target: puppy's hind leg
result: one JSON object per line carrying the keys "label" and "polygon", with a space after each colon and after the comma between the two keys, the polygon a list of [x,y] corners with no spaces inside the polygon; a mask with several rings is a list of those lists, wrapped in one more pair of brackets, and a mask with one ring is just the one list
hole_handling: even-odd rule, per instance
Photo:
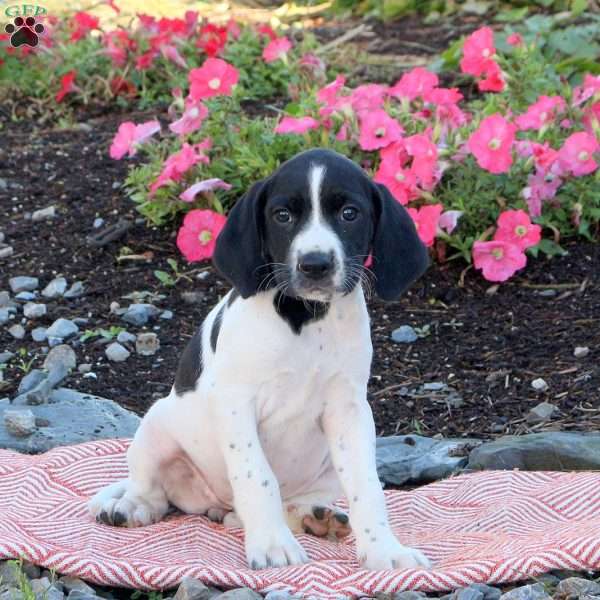
{"label": "puppy's hind leg", "polygon": [[152,424],[149,413],[142,422],[127,453],[129,472],[128,479],[114,483],[100,490],[90,501],[88,506],[91,514],[98,521],[109,525],[133,527],[148,525],[159,521],[167,512],[169,505],[160,476],[160,469],[176,451],[176,447],[166,436],[163,431],[157,430]]}

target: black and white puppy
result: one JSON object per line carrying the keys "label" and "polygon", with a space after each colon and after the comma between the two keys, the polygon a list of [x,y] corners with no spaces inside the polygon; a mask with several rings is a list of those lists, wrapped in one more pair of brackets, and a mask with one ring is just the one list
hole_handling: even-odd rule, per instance
{"label": "black and white puppy", "polygon": [[209,314],[185,350],[170,395],[154,404],[142,421],[128,452],[129,478],[101,490],[90,502],[91,513],[100,521],[115,525],[142,526],[161,520],[171,504],[188,513],[205,514],[230,526],[244,526],[247,563],[257,569],[307,562],[307,556],[292,531],[341,537],[349,533],[348,517],[332,508],[332,502],[344,494],[350,505],[350,523],[356,537],[358,561],[368,570],[428,566],[428,560],[418,551],[404,546],[392,535],[376,470],[374,421],[366,397],[372,353],[369,322],[363,290],[366,257],[371,253],[374,290],[385,300],[395,299],[427,268],[428,256],[409,215],[384,187],[373,183],[356,164],[335,152],[317,149],[303,152],[281,166],[272,176],[254,185],[235,205],[216,244],[215,265],[234,287]]}

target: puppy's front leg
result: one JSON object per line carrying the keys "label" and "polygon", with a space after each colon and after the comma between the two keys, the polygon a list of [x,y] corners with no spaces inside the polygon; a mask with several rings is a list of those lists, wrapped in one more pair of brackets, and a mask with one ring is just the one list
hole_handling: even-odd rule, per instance
{"label": "puppy's front leg", "polygon": [[243,523],[245,534],[245,547],[248,564],[254,569],[283,566],[308,562],[307,556],[285,522],[279,485],[261,447],[257,429],[256,411],[253,395],[246,386],[218,386],[219,391],[218,398],[214,398],[213,404],[216,408],[218,436],[233,494],[235,511]]}
{"label": "puppy's front leg", "polygon": [[429,566],[428,560],[420,551],[403,546],[392,533],[388,520],[384,495],[377,475],[375,453],[375,429],[371,410],[366,400],[366,387],[336,381],[323,415],[323,427],[328,440],[333,462],[350,505],[350,523],[356,538],[358,560],[365,568],[373,570]]}

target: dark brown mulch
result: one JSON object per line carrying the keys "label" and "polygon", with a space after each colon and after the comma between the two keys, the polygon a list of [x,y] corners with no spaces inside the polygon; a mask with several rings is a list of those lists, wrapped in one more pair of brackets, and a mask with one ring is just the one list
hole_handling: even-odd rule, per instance
{"label": "dark brown mulch", "polygon": [[[373,299],[371,309],[375,355],[370,391],[378,434],[421,432],[428,434],[492,436],[526,430],[524,418],[529,409],[543,400],[556,404],[561,411],[548,427],[584,430],[600,426],[600,250],[596,244],[567,244],[570,255],[559,259],[532,261],[523,273],[492,295],[485,292],[491,286],[472,270],[466,274],[464,287],[457,286],[464,264],[436,265],[401,301],[385,304]],[[16,254],[0,263],[0,290],[8,288],[8,278],[17,275],[38,275],[43,285],[61,273],[71,282],[81,279],[86,287],[86,296],[75,300],[48,301],[49,316],[26,324],[26,340],[16,341],[1,327],[0,351],[25,349],[35,368],[43,363],[42,345],[32,341],[29,333],[35,326],[46,326],[59,316],[89,318],[89,329],[125,324],[109,312],[111,302],[130,303],[121,297],[135,291],[148,291],[165,295],[156,305],[174,311],[174,318],[151,325],[161,339],[161,349],[155,357],[131,356],[124,364],[109,363],[103,354],[105,346],[92,340],[76,347],[79,363],[91,362],[98,379],[72,375],[68,383],[72,387],[110,398],[141,413],[158,397],[169,392],[179,354],[202,318],[228,287],[211,271],[205,280],[195,278],[202,266],[184,266],[174,244],[174,228],[159,229],[136,224],[123,239],[97,249],[85,242],[98,215],[110,224],[124,216],[137,217],[121,187],[128,164],[109,159],[107,149],[122,115],[87,121],[92,131],[44,131],[36,134],[10,129],[3,134],[0,149],[0,176],[9,183],[8,193],[0,192],[0,227]],[[185,272],[192,271],[193,282],[182,281],[174,288],[161,287],[153,274],[154,269],[168,270],[166,258],[177,258]],[[390,341],[391,330],[405,323],[418,328],[424,337],[410,345],[398,345]],[[15,359],[4,373],[9,383],[0,395],[13,395],[23,372]],[[52,204],[56,205],[60,216],[53,221],[31,222],[25,214]],[[154,255],[148,262],[116,260],[125,245],[135,254],[151,251]],[[182,302],[182,291],[200,291],[202,298],[196,306]],[[533,391],[531,381],[542,376],[550,387],[544,394]],[[451,387],[440,391],[419,391],[425,383],[443,383]],[[591,350],[587,358],[573,358],[574,346],[588,346]],[[460,396],[458,403],[447,404],[449,388]]]}

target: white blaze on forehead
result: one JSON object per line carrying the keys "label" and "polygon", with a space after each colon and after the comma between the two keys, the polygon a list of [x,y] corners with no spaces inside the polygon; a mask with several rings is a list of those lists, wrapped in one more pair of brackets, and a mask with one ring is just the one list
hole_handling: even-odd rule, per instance
{"label": "white blaze on forehead", "polygon": [[322,219],[321,208],[321,189],[326,169],[324,166],[320,165],[311,164],[308,177],[310,194],[312,209],[312,222],[318,222]]}

